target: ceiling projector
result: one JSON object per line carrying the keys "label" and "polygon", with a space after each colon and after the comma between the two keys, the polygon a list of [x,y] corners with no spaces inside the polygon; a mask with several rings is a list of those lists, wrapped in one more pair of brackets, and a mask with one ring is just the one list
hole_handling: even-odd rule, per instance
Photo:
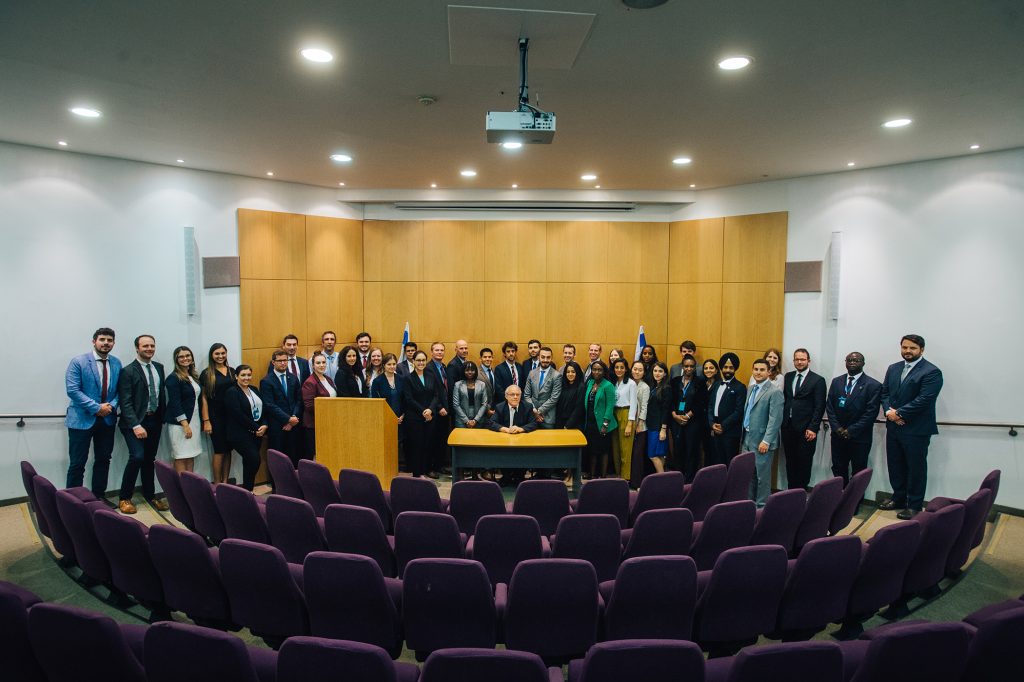
{"label": "ceiling projector", "polygon": [[527,58],[529,38],[520,38],[519,43],[521,80],[520,84],[517,110],[509,112],[487,112],[485,126],[488,143],[548,144],[552,142],[556,128],[556,118],[554,113],[543,111],[529,102],[527,79]]}

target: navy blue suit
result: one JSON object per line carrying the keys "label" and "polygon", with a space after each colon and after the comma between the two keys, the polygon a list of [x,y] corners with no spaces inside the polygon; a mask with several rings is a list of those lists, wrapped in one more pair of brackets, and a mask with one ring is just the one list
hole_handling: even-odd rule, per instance
{"label": "navy blue suit", "polygon": [[494,404],[504,401],[505,391],[508,387],[514,383],[525,391],[527,374],[519,363],[515,363],[517,381],[513,382],[512,372],[506,362],[503,361],[492,369],[494,375],[493,400]]}
{"label": "navy blue suit", "polygon": [[[296,356],[293,358],[289,355],[289,362],[287,371],[291,374],[293,360],[297,365],[299,373],[298,380],[300,386],[311,374],[311,370],[308,359],[302,357]],[[270,361],[265,374],[271,374],[274,370],[272,361]]]}
{"label": "navy blue suit", "polygon": [[886,422],[886,450],[890,481],[893,488],[893,502],[898,506],[904,505],[911,510],[922,510],[927,480],[927,454],[931,436],[938,433],[936,418],[936,401],[943,384],[942,370],[922,357],[901,382],[901,375],[906,363],[902,361],[889,365],[881,389],[881,404],[883,413],[893,408],[906,423],[902,426],[890,421]]}
{"label": "navy blue suit", "polygon": [[808,369],[798,390],[793,392],[798,372],[794,371],[788,372],[784,378],[784,410],[782,427],[780,432],[782,445],[785,452],[788,488],[807,488],[810,482],[812,465],[818,439],[808,441],[804,433],[809,430],[818,433],[825,410],[826,394],[826,386],[824,378]]}
{"label": "navy blue suit", "polygon": [[708,393],[707,418],[709,428],[717,422],[721,424],[723,432],[719,435],[713,435],[711,439],[713,447],[712,460],[704,464],[728,464],[738,452],[742,431],[742,423],[747,392],[746,386],[734,378],[728,382],[718,406],[717,417],[715,405],[718,391],[723,382],[719,380],[714,383]]}
{"label": "navy blue suit", "polygon": [[[834,378],[829,388],[825,407],[831,429],[832,472],[836,476],[842,477],[845,485],[850,476],[866,469],[873,438],[873,426],[879,412],[881,383],[862,372],[850,392],[846,391],[849,375],[844,374]],[[845,429],[849,437],[844,438],[837,434],[840,428]]]}
{"label": "navy blue suit", "polygon": [[[288,455],[296,466],[302,453],[303,444],[301,419],[304,406],[301,393],[301,385],[292,373],[286,373],[287,394],[276,372],[272,370],[260,381],[260,393],[264,403],[268,427],[268,447]],[[282,430],[293,415],[301,420],[288,431]]]}
{"label": "navy blue suit", "polygon": [[[525,400],[521,400],[520,404],[514,416],[514,425],[522,428],[526,432],[530,432],[536,430],[539,425],[533,417],[532,413],[534,406]],[[500,431],[501,428],[509,426],[510,416],[510,407],[506,400],[495,406],[495,412],[488,424],[488,428],[493,431]]]}

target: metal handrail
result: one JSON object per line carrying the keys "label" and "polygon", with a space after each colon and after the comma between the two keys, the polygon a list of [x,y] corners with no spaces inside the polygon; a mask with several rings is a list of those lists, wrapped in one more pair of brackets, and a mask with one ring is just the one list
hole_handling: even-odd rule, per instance
{"label": "metal handrail", "polygon": [[17,414],[0,414],[0,419],[17,419],[16,427],[21,428],[26,427],[26,419],[62,419],[66,417],[66,414],[25,414],[21,415]]}
{"label": "metal handrail", "polygon": [[[978,422],[940,421],[936,421],[937,425],[942,426],[953,426],[983,428],[993,428],[1008,429],[1008,435],[1015,438],[1018,434],[1017,429],[1023,426],[1022,424]],[[829,419],[826,417],[822,419],[823,427],[827,430],[829,427]],[[884,419],[875,419],[874,424],[884,424],[888,421]]]}

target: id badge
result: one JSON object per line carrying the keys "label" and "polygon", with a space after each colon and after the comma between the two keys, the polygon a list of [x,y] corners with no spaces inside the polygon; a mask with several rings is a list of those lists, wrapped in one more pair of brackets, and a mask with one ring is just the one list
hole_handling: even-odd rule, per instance
{"label": "id badge", "polygon": [[841,408],[845,408],[846,403],[847,399],[847,396],[843,396],[841,395],[838,399],[838,407]]}
{"label": "id badge", "polygon": [[677,413],[681,414],[685,413],[686,409],[686,402],[685,400],[678,402],[678,407],[676,411]]}

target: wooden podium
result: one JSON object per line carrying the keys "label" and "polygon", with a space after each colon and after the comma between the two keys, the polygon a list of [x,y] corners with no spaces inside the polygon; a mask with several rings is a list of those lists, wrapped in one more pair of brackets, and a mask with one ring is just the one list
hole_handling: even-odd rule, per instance
{"label": "wooden podium", "polygon": [[329,398],[317,397],[315,401],[316,433],[316,460],[329,468],[334,476],[341,468],[351,468],[371,472],[377,475],[384,489],[388,490],[392,479],[398,474],[398,423],[393,411],[385,400],[364,398]]}

